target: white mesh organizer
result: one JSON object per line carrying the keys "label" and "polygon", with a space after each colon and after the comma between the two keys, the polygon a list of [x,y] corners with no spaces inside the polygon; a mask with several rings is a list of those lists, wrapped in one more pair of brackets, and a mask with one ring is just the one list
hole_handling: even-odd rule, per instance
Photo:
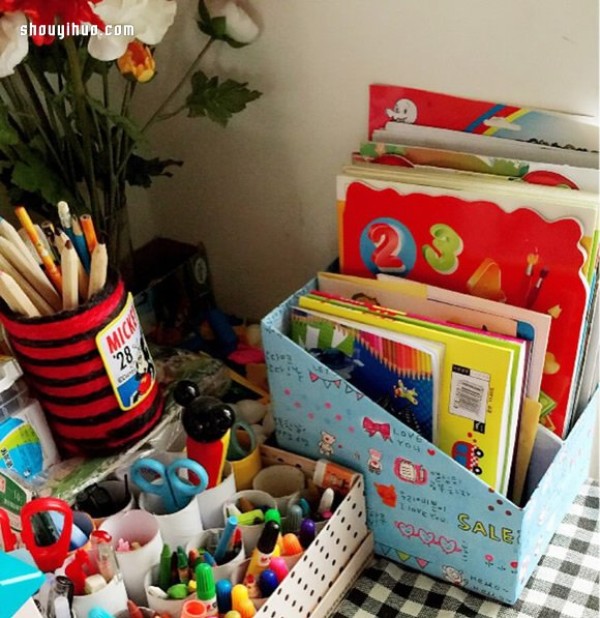
{"label": "white mesh organizer", "polygon": [[[333,610],[338,601],[352,584],[373,553],[373,541],[366,525],[366,507],[364,495],[364,483],[362,475],[355,473],[352,487],[325,526],[274,593],[258,611],[256,616],[262,618],[324,618]],[[282,450],[262,446],[261,451],[263,465],[286,464],[298,467],[311,479],[317,462]]]}

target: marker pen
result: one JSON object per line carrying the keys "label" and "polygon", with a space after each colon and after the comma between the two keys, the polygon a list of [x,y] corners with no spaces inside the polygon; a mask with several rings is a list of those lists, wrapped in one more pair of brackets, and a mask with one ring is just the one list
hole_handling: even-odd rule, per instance
{"label": "marker pen", "polygon": [[258,584],[262,597],[269,597],[277,587],[279,583],[278,578],[274,571],[269,568],[261,572],[258,579]]}
{"label": "marker pen", "polygon": [[235,420],[235,412],[231,406],[214,397],[206,396],[201,396],[199,387],[193,381],[183,380],[176,385],[174,392],[175,401],[184,408],[182,415],[182,423],[187,436],[186,446],[187,456],[201,464],[206,470],[209,480],[207,488],[215,487],[221,482],[222,474],[229,443],[231,428]]}
{"label": "marker pen", "polygon": [[314,539],[316,535],[316,529],[315,522],[311,519],[305,518],[302,522],[298,536],[300,543],[304,549],[307,549]]}
{"label": "marker pen", "polygon": [[330,486],[324,490],[319,503],[317,511],[319,515],[323,516],[324,512],[331,512],[335,495],[334,491]]}
{"label": "marker pen", "polygon": [[217,564],[223,564],[227,551],[238,525],[238,519],[234,516],[230,516],[225,523],[225,526],[214,553],[214,557]]}
{"label": "marker pen", "polygon": [[231,593],[232,606],[234,610],[239,611],[242,604],[245,600],[249,600],[249,595],[248,588],[243,584],[237,584],[233,586]]}
{"label": "marker pen", "polygon": [[283,521],[283,533],[292,533],[297,534],[299,530],[303,516],[303,512],[301,507],[297,504],[294,504],[289,507],[287,514]]}
{"label": "marker pen", "polygon": [[[269,563],[275,549],[280,532],[280,527],[275,521],[271,520],[266,523],[258,541],[257,545],[253,551],[243,582],[245,585],[250,581],[255,581],[259,574],[269,566]],[[252,575],[252,580],[249,579]]]}
{"label": "marker pen", "polygon": [[197,599],[203,603],[205,608],[201,618],[215,617],[218,616],[218,612],[216,592],[216,588],[212,568],[209,564],[203,563],[197,566],[195,571],[196,577],[196,593]]}
{"label": "marker pen", "polygon": [[221,579],[216,582],[216,594],[218,610],[220,614],[225,614],[231,610],[232,610],[232,589],[233,587],[230,581],[226,579]]}
{"label": "marker pen", "polygon": [[290,571],[285,561],[282,557],[273,557],[270,562],[269,569],[274,573],[277,578],[278,583],[281,583]]}

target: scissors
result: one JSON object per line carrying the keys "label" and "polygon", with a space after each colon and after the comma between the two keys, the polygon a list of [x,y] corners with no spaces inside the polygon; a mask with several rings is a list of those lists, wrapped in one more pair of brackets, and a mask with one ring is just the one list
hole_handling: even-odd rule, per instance
{"label": "scissors", "polygon": [[[170,513],[180,510],[188,504],[189,498],[202,492],[208,485],[208,475],[204,467],[189,458],[180,458],[167,465],[154,458],[141,458],[131,466],[131,480],[144,492],[156,494],[160,497],[166,510]],[[180,477],[179,470],[188,470],[188,478],[196,478],[200,481],[196,484]],[[148,472],[153,473],[159,480],[149,481],[144,475]]]}
{"label": "scissors", "polygon": [[[35,498],[24,505],[21,510],[20,515],[22,527],[21,538],[26,548],[29,552],[40,570],[44,572],[51,572],[62,566],[68,554],[73,528],[73,512],[68,503],[63,500],[52,497]],[[50,512],[62,514],[62,528],[59,533],[50,516]]]}
{"label": "scissors", "polygon": [[[244,420],[236,420],[232,427],[229,446],[227,454],[227,461],[237,461],[243,459],[253,452],[257,445],[256,436],[254,431],[250,425]],[[244,441],[240,442],[238,435],[239,430],[246,432],[248,436],[248,444]]]}

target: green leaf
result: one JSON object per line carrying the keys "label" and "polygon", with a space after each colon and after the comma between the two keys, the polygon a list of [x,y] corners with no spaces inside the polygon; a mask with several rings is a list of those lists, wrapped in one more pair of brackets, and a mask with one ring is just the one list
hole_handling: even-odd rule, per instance
{"label": "green leaf", "polygon": [[8,107],[4,103],[0,103],[0,146],[15,146],[19,141],[18,133],[12,125],[10,120]]}
{"label": "green leaf", "polygon": [[91,108],[99,115],[103,117],[107,117],[115,127],[123,129],[123,130],[128,137],[138,145],[145,144],[146,138],[138,125],[130,118],[105,107],[105,106],[100,100],[88,95],[87,100]]}
{"label": "green leaf", "polygon": [[257,99],[263,94],[258,91],[248,89],[246,83],[242,83],[229,79],[221,83],[216,76],[209,79],[202,71],[198,71],[191,78],[192,93],[187,97],[186,102],[189,117],[204,116],[225,127],[234,114],[240,112],[246,108],[246,104]]}
{"label": "green leaf", "polygon": [[64,188],[64,184],[60,178],[43,160],[30,152],[26,161],[18,161],[14,166],[11,177],[11,182],[21,189],[31,193],[38,194],[47,202],[54,204],[63,199],[70,199],[70,192]]}
{"label": "green leaf", "polygon": [[146,159],[136,155],[132,155],[128,161],[126,169],[126,179],[129,184],[133,186],[140,186],[146,188],[150,187],[152,183],[152,177],[161,176],[171,177],[173,174],[166,169],[173,166],[181,167],[182,161],[171,159],[162,160],[158,158]]}

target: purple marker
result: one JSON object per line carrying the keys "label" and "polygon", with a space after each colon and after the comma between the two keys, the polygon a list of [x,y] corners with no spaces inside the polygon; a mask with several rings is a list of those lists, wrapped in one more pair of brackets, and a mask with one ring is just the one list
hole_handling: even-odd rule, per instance
{"label": "purple marker", "polygon": [[302,522],[300,528],[299,534],[298,536],[300,543],[304,549],[307,549],[314,539],[316,535],[316,526],[314,521],[309,518],[305,518]]}

